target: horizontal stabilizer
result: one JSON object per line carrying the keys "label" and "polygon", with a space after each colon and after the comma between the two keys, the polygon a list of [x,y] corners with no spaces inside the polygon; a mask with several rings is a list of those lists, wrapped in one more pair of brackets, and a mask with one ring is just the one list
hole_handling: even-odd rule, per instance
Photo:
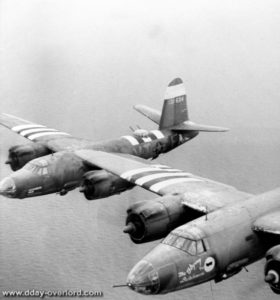
{"label": "horizontal stabilizer", "polygon": [[199,124],[190,121],[186,121],[176,126],[171,127],[170,129],[176,131],[196,131],[213,132],[224,132],[230,130],[227,128],[214,126]]}
{"label": "horizontal stabilizer", "polygon": [[159,111],[157,110],[144,105],[136,105],[135,104],[134,109],[142,114],[157,124],[161,123],[160,122],[161,115]]}

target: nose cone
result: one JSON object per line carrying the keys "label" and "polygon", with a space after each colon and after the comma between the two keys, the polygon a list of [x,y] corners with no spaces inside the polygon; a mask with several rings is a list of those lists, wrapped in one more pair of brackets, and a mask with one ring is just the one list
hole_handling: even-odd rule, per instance
{"label": "nose cone", "polygon": [[133,290],[139,293],[144,294],[156,294],[159,290],[159,277],[158,273],[154,268],[151,263],[148,262],[144,260],[142,260],[136,264],[129,274],[127,280],[127,286]]}
{"label": "nose cone", "polygon": [[10,177],[5,177],[0,183],[0,195],[2,195],[11,198],[15,197],[16,193],[16,186],[14,180]]}

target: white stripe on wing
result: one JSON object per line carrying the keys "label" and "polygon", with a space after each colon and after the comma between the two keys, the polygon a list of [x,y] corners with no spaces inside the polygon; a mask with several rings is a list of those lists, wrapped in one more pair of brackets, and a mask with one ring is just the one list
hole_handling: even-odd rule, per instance
{"label": "white stripe on wing", "polygon": [[14,131],[18,132],[24,129],[33,128],[43,128],[46,126],[35,124],[26,124],[22,125],[18,125],[11,128]]}
{"label": "white stripe on wing", "polygon": [[201,181],[201,180],[194,178],[176,178],[172,179],[168,179],[164,181],[157,183],[149,187],[149,191],[150,190],[157,193],[162,189],[173,184],[181,183],[184,182],[188,182]]}
{"label": "white stripe on wing", "polygon": [[43,132],[35,134],[28,136],[28,139],[33,140],[40,137],[50,135],[69,135],[68,133],[56,131],[57,132]]}
{"label": "white stripe on wing", "polygon": [[53,131],[58,131],[54,129],[44,128],[34,128],[32,129],[24,130],[20,132],[20,135],[25,136],[32,133],[38,132]]}
{"label": "white stripe on wing", "polygon": [[138,185],[142,185],[149,182],[150,181],[157,179],[168,177],[183,176],[187,177],[191,175],[190,173],[181,172],[173,173],[168,173],[163,172],[165,173],[159,173],[145,176],[138,179],[134,182]]}

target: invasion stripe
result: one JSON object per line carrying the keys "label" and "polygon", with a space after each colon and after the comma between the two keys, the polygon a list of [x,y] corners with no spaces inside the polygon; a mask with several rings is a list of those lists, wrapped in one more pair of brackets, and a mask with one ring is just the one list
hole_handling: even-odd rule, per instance
{"label": "invasion stripe", "polygon": [[152,192],[158,193],[159,191],[160,190],[170,185],[184,182],[201,181],[201,180],[194,178],[174,178],[172,179],[168,179],[164,181],[157,183],[151,186],[150,186],[149,190],[154,191]]}
{"label": "invasion stripe", "polygon": [[12,130],[18,132],[25,129],[32,128],[40,128],[45,127],[45,126],[37,124],[25,124],[23,125],[19,125],[12,127]]}
{"label": "invasion stripe", "polygon": [[[153,167],[142,167],[144,168],[135,169],[128,171],[127,171],[120,175],[123,179],[129,179],[133,176],[139,174],[147,172],[162,172],[163,170],[159,168]],[[175,169],[164,169],[164,172],[174,172],[179,171],[181,170]],[[140,178],[141,176],[137,177]]]}
{"label": "invasion stripe", "polygon": [[44,128],[33,128],[35,129],[30,129],[21,131],[20,134],[20,135],[25,136],[26,136],[32,133],[38,132],[53,131],[58,131],[54,129]]}
{"label": "invasion stripe", "polygon": [[70,134],[63,132],[55,131],[57,132],[45,132],[33,134],[28,137],[28,139],[33,140],[39,137],[45,136],[48,135],[70,135]]}
{"label": "invasion stripe", "polygon": [[183,172],[177,169],[156,169],[156,168],[152,171],[148,171],[139,173],[130,177],[129,177],[131,181],[135,182],[137,180],[146,176],[147,176],[155,174],[161,174],[167,172],[171,174],[176,172],[177,173]]}
{"label": "invasion stripe", "polygon": [[136,180],[135,183],[138,185],[142,185],[149,182],[150,181],[157,179],[159,179],[167,177],[171,177],[182,176],[188,177],[192,174],[183,172],[172,173],[168,173],[168,172],[166,173],[158,173],[150,175],[145,176]]}
{"label": "invasion stripe", "polygon": [[165,169],[166,168],[170,169],[170,167],[166,165],[158,164],[153,164],[153,167],[158,168]]}
{"label": "invasion stripe", "polygon": [[142,140],[145,142],[150,142],[153,140],[149,137],[142,137]]}
{"label": "invasion stripe", "polygon": [[122,136],[122,138],[124,138],[128,140],[133,146],[138,145],[139,145],[139,142],[136,140],[137,139],[132,136]]}
{"label": "invasion stripe", "polygon": [[142,144],[143,142],[143,140],[141,136],[133,134],[133,137],[137,140],[139,144]]}
{"label": "invasion stripe", "polygon": [[159,139],[155,136],[156,135],[151,132],[149,132],[148,137],[152,139],[150,140],[156,140]]}
{"label": "invasion stripe", "polygon": [[164,138],[165,137],[161,131],[157,130],[152,130],[151,133],[153,133],[157,138],[158,139]]}

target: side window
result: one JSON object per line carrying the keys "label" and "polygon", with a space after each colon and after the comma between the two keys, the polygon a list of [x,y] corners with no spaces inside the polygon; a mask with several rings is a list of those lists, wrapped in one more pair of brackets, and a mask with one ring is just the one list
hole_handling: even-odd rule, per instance
{"label": "side window", "polygon": [[202,240],[198,240],[200,241],[197,241],[197,254],[200,254],[204,252],[205,251]]}
{"label": "side window", "polygon": [[42,175],[47,175],[48,174],[48,170],[47,167],[43,167],[45,168],[42,168]]}
{"label": "side window", "polygon": [[168,245],[172,245],[176,239],[176,236],[172,234],[170,234],[161,242]]}
{"label": "side window", "polygon": [[176,241],[174,242],[172,246],[177,247],[175,248],[181,249],[183,247],[185,240],[183,237],[177,237]]}
{"label": "side window", "polygon": [[189,254],[194,255],[196,255],[196,242],[194,241],[193,240],[189,246],[188,250],[187,250]]}

